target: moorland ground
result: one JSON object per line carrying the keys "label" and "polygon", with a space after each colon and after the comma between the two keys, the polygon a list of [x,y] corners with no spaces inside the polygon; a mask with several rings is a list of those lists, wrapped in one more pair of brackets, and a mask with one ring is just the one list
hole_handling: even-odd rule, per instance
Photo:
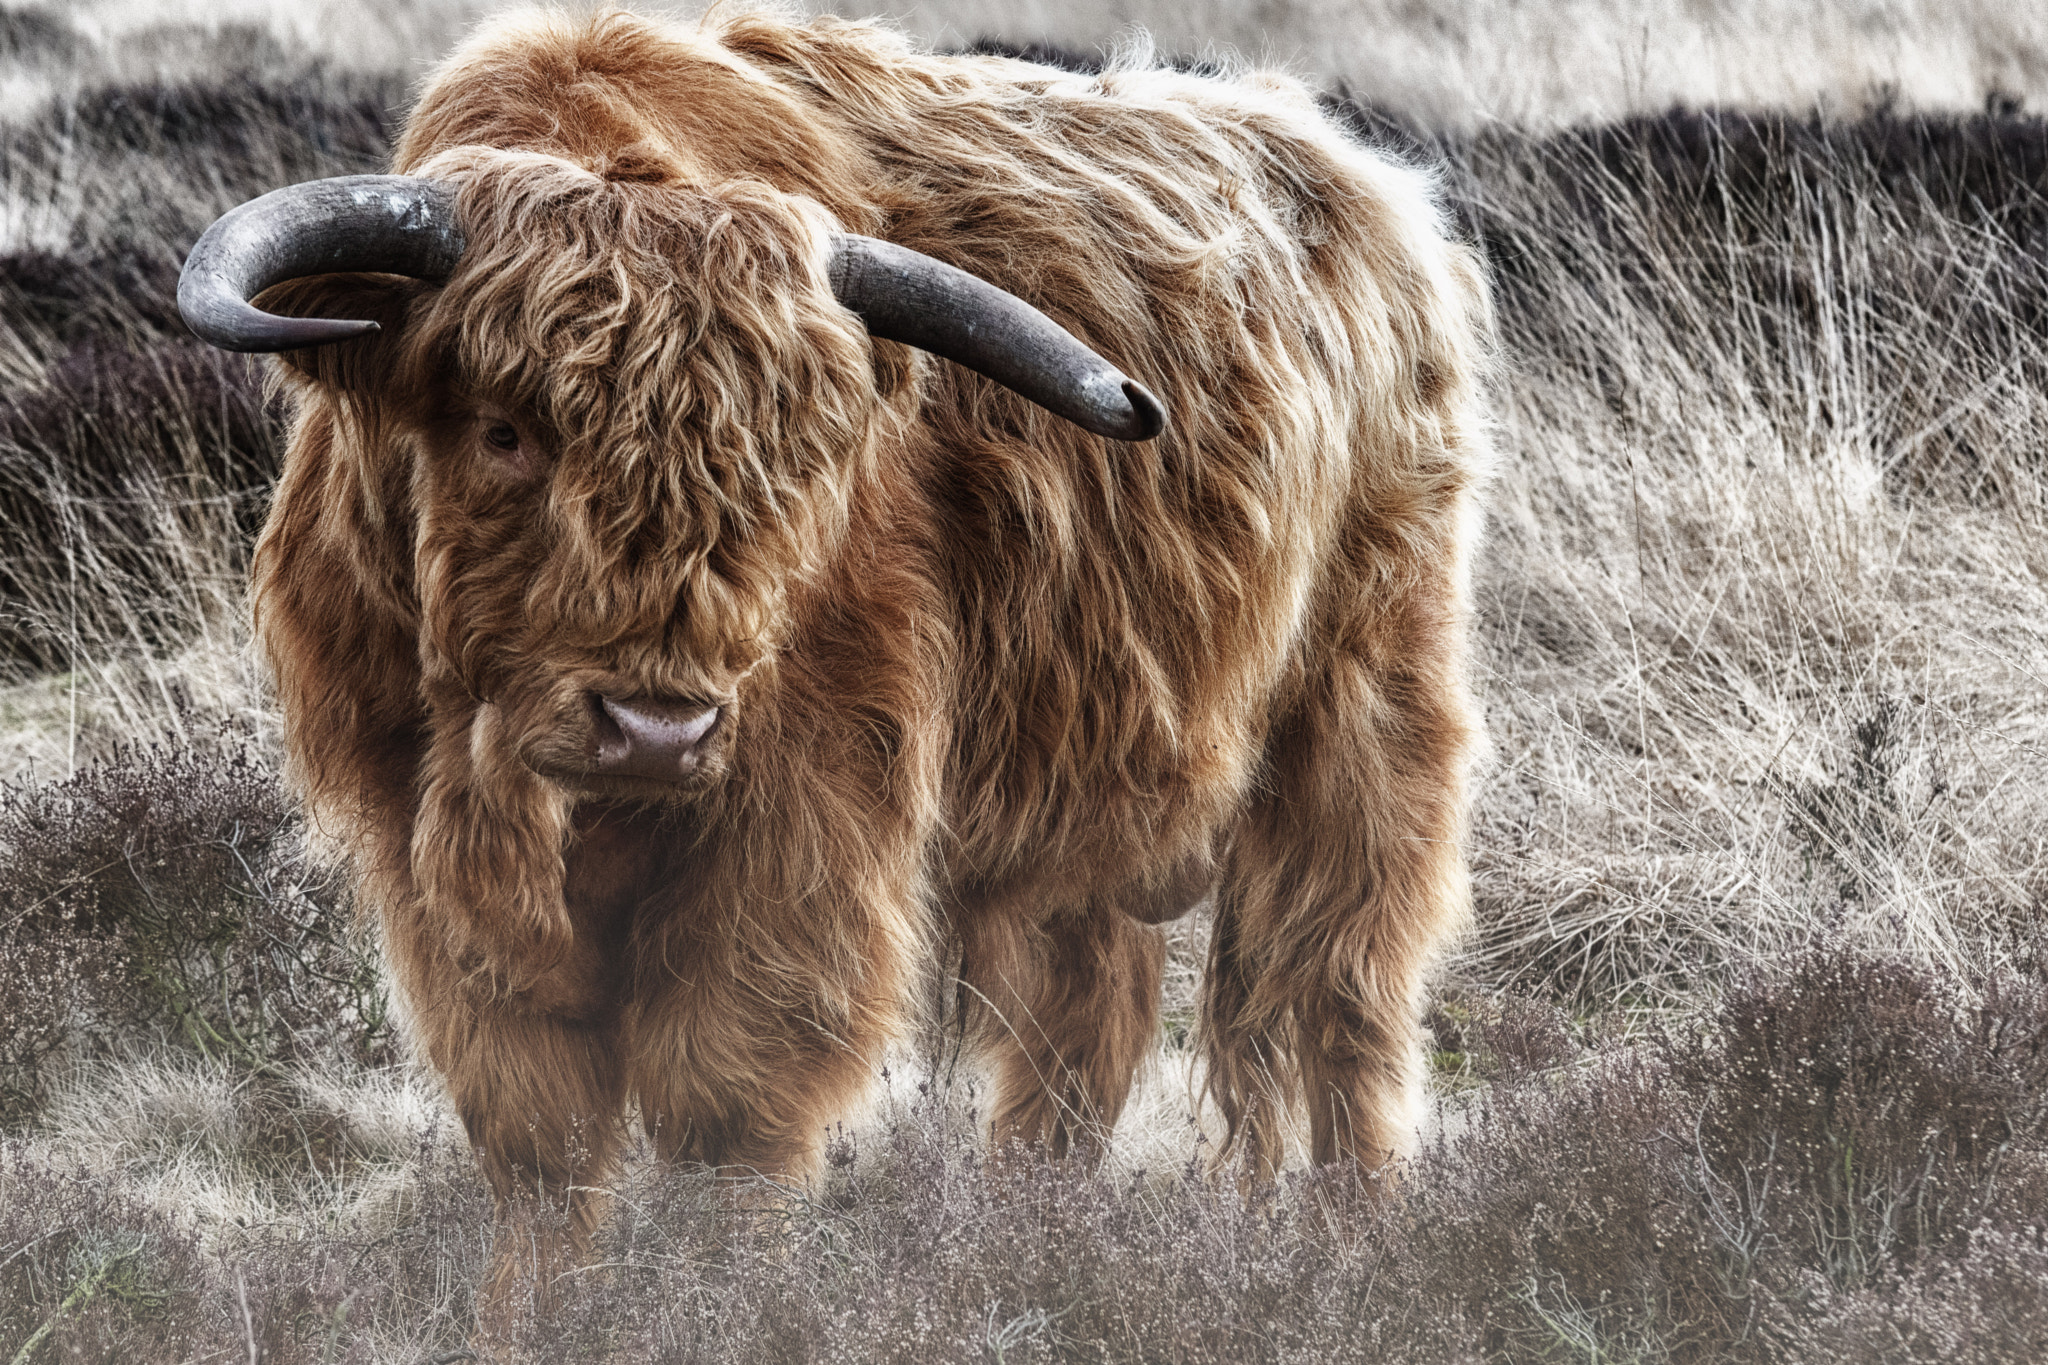
{"label": "moorland ground", "polygon": [[[531,1342],[538,1357],[688,1360],[2027,1360],[2048,1347],[2048,969],[2040,927],[2048,876],[2048,121],[2048,19],[2019,6],[1507,5],[1478,6],[1262,6],[1265,28],[1220,5],[1185,19],[1132,6],[919,18],[939,41],[1070,39],[1041,57],[1087,66],[1121,17],[1157,21],[1162,53],[1314,46],[1338,116],[1442,172],[1459,229],[1484,251],[1498,287],[1498,463],[1475,587],[1478,671],[1492,742],[1473,812],[1476,929],[1442,971],[1433,1016],[1436,1118],[1396,1200],[1308,1171],[1249,1198],[1200,1174],[1206,1135],[1188,1043],[1203,918],[1179,923],[1154,1068],[1099,1169],[989,1162],[977,1141],[979,1085],[934,1036],[910,1044],[816,1186],[747,1221],[704,1176],[632,1167],[597,1257]],[[0,871],[0,1359],[451,1361],[464,1349],[489,1235],[488,1200],[430,1083],[409,1067],[341,886],[309,856],[276,772],[275,722],[247,653],[242,583],[279,443],[258,364],[202,348],[177,323],[171,294],[185,247],[218,212],[279,183],[379,168],[419,63],[460,27],[464,6],[247,4],[240,22],[157,22],[133,4],[0,11]]]}

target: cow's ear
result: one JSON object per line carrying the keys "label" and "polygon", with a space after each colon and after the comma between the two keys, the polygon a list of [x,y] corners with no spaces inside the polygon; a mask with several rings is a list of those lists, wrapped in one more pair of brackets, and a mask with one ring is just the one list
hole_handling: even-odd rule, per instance
{"label": "cow's ear", "polygon": [[356,393],[382,387],[401,345],[404,328],[415,301],[432,286],[407,277],[374,274],[334,274],[285,281],[262,292],[254,302],[258,308],[283,316],[373,320],[380,330],[344,341],[277,353],[277,358],[290,369],[322,386]]}

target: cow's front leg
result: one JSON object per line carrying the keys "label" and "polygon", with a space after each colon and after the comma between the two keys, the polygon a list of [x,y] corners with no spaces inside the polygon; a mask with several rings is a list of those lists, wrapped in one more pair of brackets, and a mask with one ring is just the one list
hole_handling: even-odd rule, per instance
{"label": "cow's front leg", "polygon": [[971,917],[962,926],[961,996],[968,1023],[997,1071],[997,1090],[991,1133],[999,1149],[1013,1141],[1042,1145],[1055,1158],[1076,1150],[1097,1155],[1106,1144],[1129,1095],[1134,1076],[1155,1041],[1165,940],[1158,928],[1135,921],[1118,910],[1118,897],[1110,897],[1027,924],[1015,918]]}
{"label": "cow's front leg", "polygon": [[733,1175],[802,1180],[813,1172],[827,1129],[853,1106],[879,1071],[885,1049],[901,1029],[921,935],[912,899],[863,898],[849,889],[829,887],[787,902],[763,898],[729,906],[707,899],[650,919],[634,952],[639,978],[626,1021],[630,1079],[648,1132],[661,1156]]}
{"label": "cow's front leg", "polygon": [[547,1318],[556,1279],[582,1257],[603,1207],[592,1192],[609,1177],[618,1146],[624,1086],[616,1023],[582,1021],[529,1011],[503,999],[460,986],[438,1001],[414,1005],[417,1034],[441,1075],[497,1200],[491,1263],[477,1302],[478,1332],[497,1355],[509,1352],[523,1322]]}
{"label": "cow's front leg", "polygon": [[583,1256],[603,1205],[594,1191],[608,1179],[618,1145],[625,1094],[625,1070],[620,1031],[625,925],[647,875],[650,816],[593,806],[578,813],[562,891],[570,932],[560,954],[578,969],[552,973],[554,991],[513,990],[502,976],[475,963],[469,940],[415,893],[400,898],[385,922],[385,951],[411,1010],[414,1036],[439,1071],[497,1198],[492,1264],[478,1300],[479,1335],[495,1356],[513,1356],[520,1323],[546,1319],[556,1278]]}

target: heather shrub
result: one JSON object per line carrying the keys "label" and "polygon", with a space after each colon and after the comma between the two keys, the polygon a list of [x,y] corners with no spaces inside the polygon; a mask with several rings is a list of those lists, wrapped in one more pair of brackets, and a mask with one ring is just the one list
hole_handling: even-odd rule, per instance
{"label": "heather shrub", "polygon": [[1736,1226],[1772,1235],[1756,1248],[1784,1258],[1786,1273],[1818,1273],[1839,1289],[1866,1288],[1931,1258],[1959,1258],[1979,1228],[2023,1229],[2048,1203],[2048,982],[1996,972],[1973,988],[1902,962],[1814,952],[1768,974],[1752,972],[1722,1003],[1707,1039],[1672,1044],[1674,1078],[1700,1103],[1694,1134],[1698,1157],[1725,1194],[1725,1212]]}
{"label": "heather shrub", "polygon": [[17,451],[20,463],[43,465],[50,479],[79,496],[113,500],[147,480],[179,480],[194,488],[260,490],[276,473],[272,422],[263,401],[260,371],[248,358],[218,351],[188,337],[166,338],[144,352],[86,342],[62,354],[45,372],[41,390],[11,397],[0,419],[0,438]]}
{"label": "heather shrub", "polygon": [[84,93],[67,107],[66,116],[76,133],[99,144],[162,154],[176,148],[197,147],[230,163],[287,137],[300,137],[322,147],[374,154],[386,141],[382,109],[372,98],[334,99],[315,82],[271,82],[247,69],[282,62],[284,53],[268,35],[251,28],[242,39],[259,50],[212,80],[105,86]]}
{"label": "heather shrub", "polygon": [[[1759,240],[1788,214],[1815,211],[1815,195],[1829,185],[1858,182],[1883,199],[1965,221],[1979,216],[2009,229],[2022,244],[2048,226],[2048,206],[2038,189],[2048,170],[2048,121],[1993,102],[1980,114],[1900,110],[1886,103],[1851,118],[1776,111],[1670,109],[1660,115],[1631,117],[1556,136],[1557,143],[1575,146],[1615,184],[1652,198],[1688,231],[1731,231]],[[1590,221],[1605,217],[1604,186],[1595,180],[1556,185]]]}
{"label": "heather shrub", "polygon": [[1844,1290],[1817,1277],[1810,1283],[1812,1315],[1807,1321],[1786,1313],[1771,1325],[1782,1335],[1779,1359],[1809,1361],[1867,1361],[1903,1365],[2002,1365],[2039,1358],[2048,1337],[2048,1252],[2037,1227],[2015,1230],[1984,1227],[1974,1230],[1959,1255],[1928,1262],[1869,1287]]}
{"label": "heather shrub", "polygon": [[[364,1219],[353,1210],[340,1210],[333,1230],[311,1235],[296,1227],[255,1225],[224,1235],[217,1255],[203,1273],[209,1296],[234,1314],[228,1336],[245,1356],[252,1349],[265,1361],[353,1365],[375,1361],[461,1361],[473,1326],[474,1293],[487,1267],[493,1217],[491,1197],[468,1152],[422,1131],[405,1165],[387,1168],[405,1181],[398,1211]],[[244,1293],[250,1310],[246,1321],[238,1315]]]}
{"label": "heather shrub", "polygon": [[14,1361],[116,1362],[185,1360],[202,1344],[208,1308],[202,1296],[209,1275],[194,1236],[167,1216],[92,1173],[38,1162],[16,1147],[0,1143],[0,1344]]}
{"label": "heather shrub", "polygon": [[94,250],[68,253],[31,248],[0,254],[0,327],[11,333],[22,346],[40,358],[53,358],[80,344],[122,342],[139,345],[165,337],[186,338],[190,335],[176,312],[175,293],[181,260],[173,250],[116,242]]}
{"label": "heather shrub", "polygon": [[276,777],[247,745],[230,739],[218,748],[130,750],[61,781],[0,790],[0,955],[11,967],[0,979],[0,1105],[16,1120],[38,1107],[54,1060],[166,1043],[260,1073],[275,1073],[288,1061],[375,1065],[389,1059],[390,1035],[382,990],[370,961],[348,932],[339,893],[307,863]]}
{"label": "heather shrub", "polygon": [[[981,1149],[974,1093],[892,1079],[880,1122],[836,1140],[823,1178],[803,1191],[643,1165],[620,1185],[590,1265],[558,1283],[553,1304],[524,1321],[523,1346],[536,1360],[693,1362],[1001,1360],[1229,1362],[1640,1360],[1756,1362],[2032,1358],[2048,1347],[2048,1111],[2043,1105],[2048,986],[2038,976],[1993,973],[1973,982],[1893,958],[1817,948],[1784,963],[1747,968],[1710,1009],[1634,1034],[1569,1026],[1533,1004],[1507,1006],[1467,1025],[1473,1051],[1498,1059],[1487,1087],[1452,1105],[1395,1190],[1333,1168],[1254,1190],[1189,1169],[1097,1168]],[[372,1255],[397,1285],[444,1255],[475,1283],[487,1204],[476,1184],[440,1177],[430,1193],[453,1228],[415,1223]],[[317,1247],[265,1290],[301,1330],[271,1339],[279,1359],[314,1358],[335,1299]]]}
{"label": "heather shrub", "polygon": [[[1816,948],[1784,964],[1744,969],[1706,1015],[1675,1020],[1639,1041],[1597,1040],[1560,1068],[1507,1074],[1421,1156],[1412,1178],[1404,1258],[1416,1293],[1462,1303],[1476,1330],[1468,1348],[1493,1359],[1600,1358],[1790,1361],[1900,1358],[1882,1340],[2000,1343],[2007,1359],[2026,1359],[2048,1345],[2048,1263],[2040,1210],[2048,1207],[2048,984],[2038,977],[1993,972],[1974,984],[1898,959]],[[1899,1293],[1929,1308],[1922,1339],[1916,1312],[1895,1309]],[[1535,1022],[1539,1050],[1556,1037],[1547,1021]],[[1531,1052],[1528,1041],[1500,1039],[1503,1054]],[[1528,1033],[1527,1015],[1493,1027]]]}
{"label": "heather shrub", "polygon": [[224,1354],[243,1360],[353,1365],[386,1360],[460,1360],[471,1311],[471,1287],[483,1272],[491,1218],[489,1196],[468,1157],[422,1134],[407,1164],[402,1219],[361,1221],[340,1207],[314,1232],[266,1222],[236,1223],[201,1236],[186,1219],[132,1193],[134,1182],[112,1173],[30,1157],[23,1146],[0,1147],[0,1347],[29,1359],[154,1365]]}
{"label": "heather shrub", "polygon": [[194,591],[195,580],[241,580],[246,542],[260,520],[276,461],[275,420],[262,395],[260,363],[197,344],[175,317],[175,286],[183,251],[211,218],[234,203],[292,180],[375,169],[386,157],[386,112],[399,98],[396,85],[374,78],[309,70],[292,77],[261,77],[243,69],[209,81],[108,85],[57,102],[38,117],[0,127],[0,152],[15,203],[67,205],[78,230],[0,255],[0,332],[15,368],[0,404],[0,671],[17,676],[77,666],[112,640],[131,651],[169,653],[197,630],[216,629],[221,590]]}

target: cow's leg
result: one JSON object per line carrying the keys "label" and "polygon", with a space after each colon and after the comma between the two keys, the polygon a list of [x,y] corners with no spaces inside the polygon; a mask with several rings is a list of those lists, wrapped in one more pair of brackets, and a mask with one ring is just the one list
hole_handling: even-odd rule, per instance
{"label": "cow's leg", "polygon": [[480,1334],[502,1355],[522,1318],[548,1309],[553,1280],[582,1256],[603,1205],[593,1191],[607,1180],[615,1157],[625,1096],[625,1071],[619,1034],[623,925],[649,869],[645,821],[594,808],[576,817],[577,839],[566,860],[564,900],[573,927],[569,969],[543,998],[566,1009],[540,1006],[532,993],[517,992],[452,956],[442,924],[415,895],[399,900],[386,920],[385,951],[412,1010],[412,1032],[442,1077],[498,1200],[492,1267],[478,1304]]}
{"label": "cow's leg", "polygon": [[498,1355],[510,1350],[520,1322],[549,1310],[554,1280],[582,1256],[601,1206],[590,1192],[608,1177],[616,1152],[624,1086],[615,1025],[572,1021],[523,1011],[461,986],[443,987],[445,996],[415,1003],[415,1032],[441,1075],[498,1202],[490,1268],[478,1298],[478,1334]]}
{"label": "cow's leg", "polygon": [[962,927],[962,1010],[996,1069],[996,1103],[992,1131],[999,1148],[1014,1140],[1042,1145],[1056,1158],[1076,1149],[1098,1150],[1122,1113],[1134,1076],[1155,1038],[1164,950],[1163,932],[1100,903],[1032,922],[996,915]]}
{"label": "cow's leg", "polygon": [[[1462,774],[1472,728],[1463,692],[1453,680],[1435,684],[1408,668],[1375,669],[1366,656],[1332,648],[1321,676],[1271,732],[1262,782],[1231,843],[1220,888],[1203,1011],[1209,1090],[1230,1126],[1228,1149],[1246,1148],[1259,1174],[1270,1175],[1281,1154],[1280,1112],[1296,1094],[1306,1102],[1312,1160],[1320,1164],[1348,1158],[1366,1171],[1380,1170],[1410,1149],[1420,1095],[1419,1020],[1423,977],[1436,949],[1468,914],[1469,896],[1458,846],[1462,825]],[[1426,631],[1415,649],[1394,659],[1429,660]]]}
{"label": "cow's leg", "polygon": [[482,1008],[445,1032],[434,1052],[448,1079],[450,1093],[487,1178],[502,1201],[549,1204],[567,1213],[573,1237],[579,1244],[588,1233],[591,1206],[585,1191],[609,1175],[616,1153],[619,1121],[624,1099],[623,1071],[613,1028]]}
{"label": "cow's leg", "polygon": [[900,1032],[919,942],[911,913],[869,915],[825,894],[778,904],[765,899],[737,913],[703,905],[651,921],[635,950],[641,976],[627,1019],[630,1080],[648,1134],[664,1159],[703,1165],[725,1174],[801,1180],[812,1174],[830,1125],[844,1117],[882,1067],[885,1048]]}

